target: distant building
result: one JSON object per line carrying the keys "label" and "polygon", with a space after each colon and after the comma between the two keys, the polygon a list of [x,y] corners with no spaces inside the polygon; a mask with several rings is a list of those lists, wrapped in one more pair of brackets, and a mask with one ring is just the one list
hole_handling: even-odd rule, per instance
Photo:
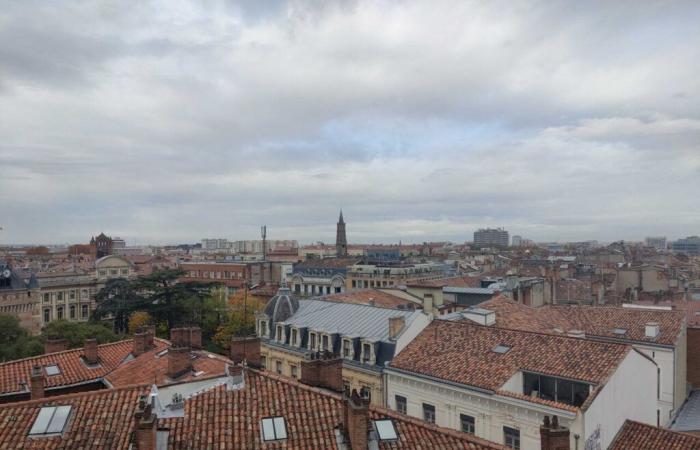
{"label": "distant building", "polygon": [[394,287],[405,285],[410,282],[443,278],[446,274],[445,265],[430,263],[410,264],[392,263],[370,264],[358,264],[348,267],[346,286],[346,290],[371,288]]}
{"label": "distant building", "polygon": [[490,228],[480,229],[474,232],[474,243],[477,247],[500,246],[507,247],[509,244],[509,235],[507,231],[502,228],[494,229]]}
{"label": "distant building", "polygon": [[226,249],[230,248],[231,244],[229,243],[227,239],[216,239],[218,238],[210,239],[206,239],[206,238],[201,241],[203,250],[219,250]]}
{"label": "distant building", "polygon": [[295,294],[305,296],[334,294],[344,292],[345,290],[347,267],[355,264],[358,260],[354,258],[326,258],[322,259],[312,258],[302,262],[294,264],[291,280],[291,287]]}
{"label": "distant building", "polygon": [[401,256],[401,251],[399,246],[387,246],[375,245],[364,249],[364,259],[368,262],[396,262],[400,260]]}
{"label": "distant building", "polygon": [[684,239],[680,239],[675,241],[671,244],[671,248],[673,252],[680,253],[695,255],[700,255],[700,236],[691,236]]}
{"label": "distant building", "polygon": [[514,235],[512,238],[512,246],[514,247],[518,247],[522,245],[522,237],[519,235]]}
{"label": "distant building", "polygon": [[40,330],[39,319],[39,287],[35,277],[31,276],[28,281],[6,261],[0,260],[0,314],[10,315],[18,318],[22,327],[34,334],[38,334]]}
{"label": "distant building", "polygon": [[112,246],[113,250],[116,249],[121,249],[126,248],[126,243],[124,239],[118,237],[114,237],[113,239],[112,237]]}
{"label": "distant building", "polygon": [[645,240],[646,246],[654,248],[659,251],[665,251],[667,248],[667,241],[666,237],[662,237],[656,236],[658,237],[647,237]]}
{"label": "distant building", "polygon": [[113,240],[109,237],[103,233],[99,233],[101,234],[96,237],[92,237],[90,243],[92,249],[96,259],[98,259],[112,254],[113,248]]}
{"label": "distant building", "polygon": [[343,217],[342,211],[341,209],[339,219],[337,224],[336,243],[336,257],[344,257],[348,256],[347,243],[345,224]]}

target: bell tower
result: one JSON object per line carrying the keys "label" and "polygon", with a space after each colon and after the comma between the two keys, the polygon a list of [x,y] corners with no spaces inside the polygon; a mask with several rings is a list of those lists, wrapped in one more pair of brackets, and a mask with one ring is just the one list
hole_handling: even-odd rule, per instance
{"label": "bell tower", "polygon": [[348,255],[347,248],[346,229],[342,211],[341,209],[339,219],[337,224],[336,243],[336,257],[345,257]]}

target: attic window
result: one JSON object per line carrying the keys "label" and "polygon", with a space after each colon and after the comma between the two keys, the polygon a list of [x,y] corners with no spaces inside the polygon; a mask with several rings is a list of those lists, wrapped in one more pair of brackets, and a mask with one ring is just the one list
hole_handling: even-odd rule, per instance
{"label": "attic window", "polygon": [[624,335],[627,333],[627,329],[617,328],[615,328],[612,330],[613,334],[620,335]]}
{"label": "attic window", "polygon": [[58,375],[62,373],[61,372],[57,364],[51,364],[53,365],[49,365],[45,366],[45,371],[48,376]]}
{"label": "attic window", "polygon": [[503,354],[507,353],[510,349],[510,347],[506,345],[502,344],[498,344],[500,345],[497,345],[491,350],[495,353]]}
{"label": "attic window", "polygon": [[55,407],[42,407],[29,433],[30,436],[36,436],[52,434],[58,434],[63,432],[71,411],[71,406],[59,406]]}
{"label": "attic window", "polygon": [[262,436],[264,441],[270,441],[286,439],[287,435],[285,420],[283,417],[274,417],[270,418],[266,418],[262,419],[262,428],[261,426]]}
{"label": "attic window", "polygon": [[390,441],[397,440],[398,436],[392,420],[388,419],[382,420],[374,420],[374,426],[380,441]]}

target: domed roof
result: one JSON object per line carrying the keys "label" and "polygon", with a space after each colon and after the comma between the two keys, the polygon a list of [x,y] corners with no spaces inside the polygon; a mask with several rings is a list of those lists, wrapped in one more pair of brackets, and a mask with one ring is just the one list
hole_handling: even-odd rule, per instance
{"label": "domed roof", "polygon": [[275,323],[279,322],[283,322],[293,315],[299,308],[299,301],[293,294],[291,290],[287,287],[286,283],[283,283],[278,290],[275,296],[270,299],[267,304],[264,311],[267,316]]}

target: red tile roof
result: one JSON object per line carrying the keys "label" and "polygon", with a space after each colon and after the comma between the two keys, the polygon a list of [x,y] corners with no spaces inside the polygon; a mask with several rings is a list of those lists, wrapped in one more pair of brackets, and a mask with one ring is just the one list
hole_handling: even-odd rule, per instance
{"label": "red tile roof", "polygon": [[[604,306],[546,306],[535,308],[514,302],[503,296],[499,296],[477,305],[481,308],[488,309],[496,312],[496,327],[548,333],[564,332],[571,330],[582,330],[587,335],[627,341],[635,341],[671,345],[675,345],[683,326],[684,316],[681,312]],[[657,322],[660,326],[659,335],[655,338],[646,338],[644,325],[649,322]],[[616,328],[628,330],[625,335],[619,335],[612,332]]]}
{"label": "red tile roof", "polygon": [[[134,413],[138,404],[138,397],[148,392],[148,386],[131,386],[121,389],[112,389],[66,395],[10,404],[0,405],[0,449],[92,449],[99,450],[128,449],[131,436]],[[28,434],[42,406],[68,405],[72,407],[69,419],[62,435],[30,438]]]}
{"label": "red tile roof", "polygon": [[[189,399],[185,404],[185,417],[167,419],[159,424],[170,428],[168,449],[174,450],[198,448],[245,449],[262,447],[260,428],[261,419],[270,416],[284,416],[289,437],[278,447],[294,449],[337,449],[335,428],[342,423],[343,403],[340,395],[304,385],[291,379],[253,370],[246,370],[244,389],[228,391],[223,385]],[[459,432],[442,428],[384,409],[370,407],[370,418],[375,419],[388,417],[393,419],[399,438],[395,443],[381,442],[379,448],[442,449],[469,449],[473,450],[502,449],[502,446]]]}
{"label": "red tile roof", "polygon": [[[392,360],[390,367],[497,392],[519,369],[596,384],[603,384],[630,350],[629,346],[568,337],[482,326],[463,322],[436,320],[427,327],[404,349]],[[498,345],[504,345],[510,348],[506,353],[497,353],[492,350]]]}
{"label": "red tile roof", "polygon": [[692,435],[676,432],[661,428],[629,420],[627,420],[618,432],[616,437],[608,448],[608,450],[700,450],[700,437]]}
{"label": "red tile roof", "polygon": [[[156,348],[147,352],[132,360],[123,364],[104,377],[111,385],[116,387],[136,384],[147,383],[162,385],[172,382],[167,376],[168,362],[167,355],[157,356],[161,349]],[[226,367],[232,361],[225,357],[204,351],[193,350],[191,353],[197,357],[193,361],[193,372],[178,378],[177,382],[191,381],[205,377],[220,376],[224,375]],[[204,372],[199,375],[195,376],[196,372]]]}

